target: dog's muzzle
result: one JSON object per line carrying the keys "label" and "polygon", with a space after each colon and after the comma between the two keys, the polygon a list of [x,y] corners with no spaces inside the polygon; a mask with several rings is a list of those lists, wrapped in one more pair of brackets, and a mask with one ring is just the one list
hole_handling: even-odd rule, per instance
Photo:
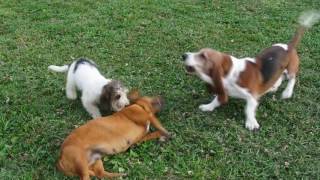
{"label": "dog's muzzle", "polygon": [[[195,68],[191,66],[187,65],[185,65],[186,71],[189,73],[194,73],[195,72]],[[181,56],[182,57],[182,61],[184,61],[185,62],[188,58],[188,54],[186,53]]]}
{"label": "dog's muzzle", "polygon": [[180,57],[182,57],[182,61],[185,61],[187,59],[188,55],[189,54],[184,54]]}
{"label": "dog's muzzle", "polygon": [[186,65],[185,67],[187,72],[190,73],[194,73],[195,72],[195,68],[191,66]]}

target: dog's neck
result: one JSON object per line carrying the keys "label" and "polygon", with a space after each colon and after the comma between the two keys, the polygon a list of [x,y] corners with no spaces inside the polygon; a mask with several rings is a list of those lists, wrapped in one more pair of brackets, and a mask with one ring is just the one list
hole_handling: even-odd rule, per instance
{"label": "dog's neck", "polygon": [[148,111],[148,109],[143,105],[136,103],[137,104],[134,104],[139,106],[146,111]]}

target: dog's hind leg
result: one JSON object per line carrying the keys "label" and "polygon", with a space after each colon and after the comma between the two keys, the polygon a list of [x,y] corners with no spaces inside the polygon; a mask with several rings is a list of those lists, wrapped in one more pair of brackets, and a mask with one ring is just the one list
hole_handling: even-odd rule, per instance
{"label": "dog's hind leg", "polygon": [[68,99],[75,100],[77,97],[77,93],[75,83],[73,76],[72,71],[69,71],[67,76],[66,89],[66,95]]}
{"label": "dog's hind leg", "polygon": [[287,85],[285,89],[282,93],[282,99],[287,99],[292,97],[293,91],[295,85],[296,79],[295,75],[291,74],[287,75],[289,76],[289,80]]}
{"label": "dog's hind leg", "polygon": [[154,131],[156,132],[149,133],[146,135],[140,140],[139,141],[138,143],[142,143],[142,142],[151,140],[163,137],[163,136],[160,131]]}
{"label": "dog's hind leg", "polygon": [[78,97],[77,96],[76,88],[73,82],[69,82],[71,81],[69,79],[66,84],[66,95],[68,99],[74,100]]}
{"label": "dog's hind leg", "polygon": [[86,157],[84,153],[77,151],[73,151],[75,152],[71,152],[74,160],[74,166],[76,173],[80,178],[82,180],[90,180],[90,173],[88,161],[85,157]]}
{"label": "dog's hind leg", "polygon": [[295,84],[296,80],[296,76],[299,70],[299,63],[300,63],[298,55],[296,51],[297,50],[292,50],[288,55],[290,60],[288,65],[287,70],[288,83],[285,89],[282,94],[282,99],[287,99],[292,97],[293,91]]}
{"label": "dog's hind leg", "polygon": [[89,173],[90,175],[89,170],[87,166],[85,170],[84,168],[80,174],[79,173],[80,179],[81,180],[90,180],[90,176]]}
{"label": "dog's hind leg", "polygon": [[103,163],[101,159],[97,160],[94,164],[90,166],[90,171],[91,169],[94,173],[96,177],[97,176],[99,178],[105,178],[103,177],[111,178],[116,177],[125,176],[128,174],[120,173],[113,173],[107,172],[104,170]]}

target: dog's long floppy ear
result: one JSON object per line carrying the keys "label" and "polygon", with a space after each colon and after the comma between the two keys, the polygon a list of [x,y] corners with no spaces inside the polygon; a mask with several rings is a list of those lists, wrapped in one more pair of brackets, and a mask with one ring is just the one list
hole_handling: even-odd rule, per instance
{"label": "dog's long floppy ear", "polygon": [[129,101],[130,99],[130,103],[133,103],[137,101],[135,100],[138,100],[141,96],[138,90],[137,89],[133,89],[129,92],[128,97]]}
{"label": "dog's long floppy ear", "polygon": [[208,92],[212,94],[216,94],[216,91],[214,86],[210,84],[206,83],[206,85]]}
{"label": "dog's long floppy ear", "polygon": [[210,76],[211,77],[214,84],[214,90],[218,97],[218,99],[221,104],[225,104],[228,100],[228,97],[224,88],[222,80],[223,74],[223,70],[221,64],[216,63],[212,63],[211,69],[209,70]]}
{"label": "dog's long floppy ear", "polygon": [[111,96],[113,91],[113,87],[111,83],[110,83],[108,84],[107,84],[103,86],[101,94],[100,99],[99,107],[104,110],[108,110],[108,111],[112,109],[110,109],[111,107],[111,103],[110,105],[111,100]]}

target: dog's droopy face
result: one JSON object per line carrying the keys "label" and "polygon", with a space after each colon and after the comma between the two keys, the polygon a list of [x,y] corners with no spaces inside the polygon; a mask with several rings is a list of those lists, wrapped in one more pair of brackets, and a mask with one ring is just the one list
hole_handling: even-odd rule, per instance
{"label": "dog's droopy face", "polygon": [[160,110],[163,108],[164,104],[164,101],[162,97],[158,96],[154,97],[143,97],[139,100],[147,101],[151,106],[151,110],[153,113],[157,113],[161,111]]}
{"label": "dog's droopy face", "polygon": [[146,106],[154,113],[158,113],[162,109],[164,105],[164,101],[162,97],[158,96],[152,97],[145,96],[141,96],[138,90],[132,90],[129,94],[128,96],[130,100],[131,104],[132,103],[138,104],[142,106]]}
{"label": "dog's droopy face", "polygon": [[217,64],[221,63],[221,59],[223,59],[222,53],[219,52],[212,49],[207,48],[203,48],[205,49],[202,49],[198,52],[188,52],[182,55],[182,59],[184,62],[186,70],[189,74],[196,74],[203,73],[208,74],[208,70],[212,68],[215,64]]}
{"label": "dog's droopy face", "polygon": [[198,70],[203,68],[205,57],[201,57],[204,55],[199,53],[194,53],[188,52],[184,54],[183,53],[182,58],[183,62],[184,60],[185,66],[187,73],[192,74],[196,73],[196,69]]}
{"label": "dog's droopy face", "polygon": [[104,109],[109,109],[113,111],[118,111],[122,110],[125,106],[129,105],[129,101],[127,97],[128,89],[125,87],[123,85],[120,81],[112,80],[111,82],[104,86],[102,92],[100,100],[100,106]]}

